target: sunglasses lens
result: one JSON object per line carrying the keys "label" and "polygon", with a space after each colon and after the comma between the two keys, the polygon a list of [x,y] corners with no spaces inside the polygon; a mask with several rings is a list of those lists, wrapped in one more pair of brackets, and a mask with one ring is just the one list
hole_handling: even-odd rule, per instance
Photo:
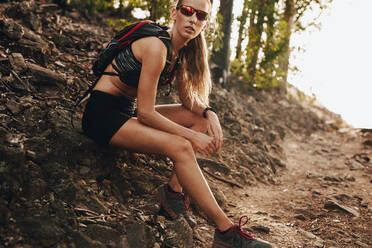
{"label": "sunglasses lens", "polygon": [[207,19],[207,15],[208,15],[206,12],[202,11],[198,10],[200,11],[197,11],[196,15],[197,15],[198,20],[203,21]]}
{"label": "sunglasses lens", "polygon": [[200,10],[197,10],[191,7],[187,6],[183,6],[179,7],[181,13],[186,16],[192,16],[196,11],[196,15],[199,21],[203,21],[207,19],[208,15],[208,13]]}
{"label": "sunglasses lens", "polygon": [[182,6],[180,9],[181,13],[185,15],[186,16],[191,16],[193,15],[195,11],[194,9],[187,6]]}

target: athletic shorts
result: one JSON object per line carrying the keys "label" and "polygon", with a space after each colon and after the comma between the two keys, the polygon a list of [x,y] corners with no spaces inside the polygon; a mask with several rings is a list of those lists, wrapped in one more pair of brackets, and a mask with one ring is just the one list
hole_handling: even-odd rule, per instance
{"label": "athletic shorts", "polygon": [[85,134],[99,144],[108,145],[111,139],[124,123],[131,118],[136,116],[136,101],[133,101],[121,96],[115,96],[101,91],[93,90],[86,105],[82,120],[82,128]]}

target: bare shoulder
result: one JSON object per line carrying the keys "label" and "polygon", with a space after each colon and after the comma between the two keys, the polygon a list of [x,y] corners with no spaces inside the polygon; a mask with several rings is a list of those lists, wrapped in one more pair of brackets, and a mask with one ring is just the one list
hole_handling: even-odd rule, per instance
{"label": "bare shoulder", "polygon": [[142,38],[132,43],[132,50],[135,56],[141,63],[143,59],[145,59],[151,57],[155,57],[157,58],[162,57],[166,58],[167,49],[163,42],[158,38],[154,36],[152,36],[148,37]]}

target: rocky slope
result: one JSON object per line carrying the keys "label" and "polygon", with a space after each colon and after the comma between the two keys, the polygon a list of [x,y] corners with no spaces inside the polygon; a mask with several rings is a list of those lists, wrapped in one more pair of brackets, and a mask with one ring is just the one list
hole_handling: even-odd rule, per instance
{"label": "rocky slope", "polygon": [[[65,11],[56,5],[48,2],[21,1],[0,4],[0,124],[0,247],[209,247],[213,228],[196,206],[191,203],[191,212],[201,229],[191,230],[183,218],[173,222],[155,214],[159,207],[151,195],[153,189],[166,181],[172,170],[173,164],[168,158],[132,153],[99,146],[82,135],[79,122],[81,117],[82,106],[74,109],[74,103],[94,79],[90,69],[92,61],[113,34],[98,18],[74,11]],[[228,189],[240,190],[259,185],[276,185],[278,173],[286,167],[287,159],[283,149],[283,140],[290,135],[309,137],[315,132],[336,130],[335,121],[331,124],[294,99],[290,100],[273,92],[263,92],[233,78],[228,90],[215,85],[211,98],[212,105],[217,111],[222,124],[225,138],[224,147],[220,152],[210,157],[197,156],[201,167],[210,182],[217,199],[226,210],[235,205],[226,199]],[[158,103],[178,101],[176,95],[164,96],[160,91]],[[71,126],[70,119],[72,112],[75,127]],[[330,115],[326,114],[327,118],[340,121]]]}

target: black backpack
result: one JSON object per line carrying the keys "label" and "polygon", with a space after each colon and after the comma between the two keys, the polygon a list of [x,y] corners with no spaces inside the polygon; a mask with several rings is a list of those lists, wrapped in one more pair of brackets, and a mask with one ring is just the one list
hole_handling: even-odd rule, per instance
{"label": "black backpack", "polygon": [[[82,101],[93,89],[102,75],[108,75],[117,76],[117,74],[110,72],[105,72],[105,70],[119,52],[127,46],[138,39],[145,37],[151,36],[155,36],[163,41],[167,48],[167,56],[166,63],[164,71],[168,72],[171,61],[172,54],[171,51],[171,40],[168,32],[166,30],[169,28],[149,20],[145,20],[147,21],[143,21],[131,24],[123,28],[109,43],[93,63],[93,72],[97,79],[79,99],[74,107],[77,107]],[[162,76],[161,80],[165,83],[168,83],[171,91],[171,84],[170,84],[173,79],[174,73],[180,63],[180,55],[175,65],[172,69],[172,71]],[[72,117],[71,120],[72,123]]]}
{"label": "black backpack", "polygon": [[135,23],[131,24],[123,28],[110,42],[104,50],[99,56],[98,59],[93,62],[93,72],[98,78],[102,75],[113,75],[103,72],[106,68],[112,61],[117,54],[124,48],[136,40],[144,37],[151,36],[156,36],[163,41],[167,48],[167,61],[171,61],[171,44],[169,35],[166,30],[169,29],[165,26],[162,26],[157,23],[150,21],[142,21]]}

